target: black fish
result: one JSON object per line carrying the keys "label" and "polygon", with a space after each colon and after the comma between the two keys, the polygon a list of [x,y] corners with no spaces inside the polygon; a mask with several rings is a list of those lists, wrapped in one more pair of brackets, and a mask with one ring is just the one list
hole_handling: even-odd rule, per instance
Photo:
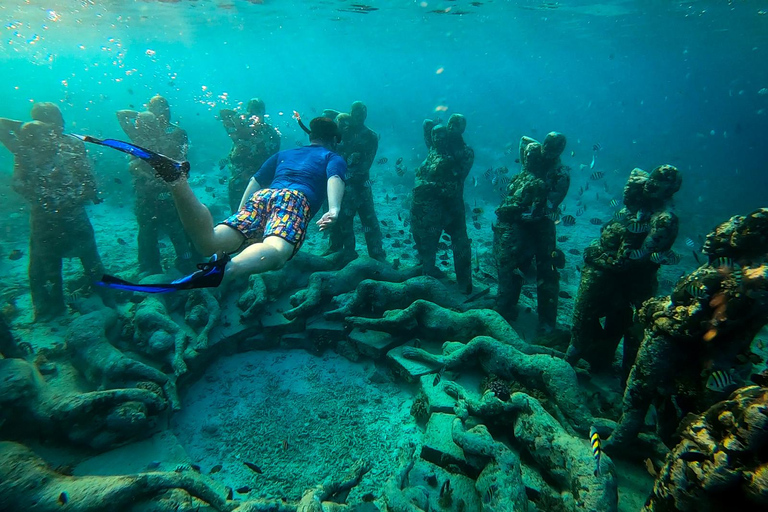
{"label": "black fish", "polygon": [[209,474],[214,474],[220,472],[223,468],[224,467],[220,464],[216,464],[218,465],[213,466],[210,471]]}
{"label": "black fish", "polygon": [[388,158],[386,157],[381,157],[381,158],[377,160],[377,164],[382,165],[387,163],[388,162]]}
{"label": "black fish", "polygon": [[381,224],[386,227],[388,225],[386,221],[385,220],[381,220]]}
{"label": "black fish", "polygon": [[568,292],[564,291],[560,291],[557,295],[561,298],[568,299],[572,298],[572,297]]}
{"label": "black fish", "polygon": [[261,468],[255,464],[250,462],[244,462],[244,465],[253,471],[258,474],[262,474],[263,472]]}
{"label": "black fish", "polygon": [[561,220],[563,225],[566,226],[571,226],[575,225],[576,219],[571,215],[564,215]]}
{"label": "black fish", "polygon": [[236,489],[236,492],[240,494],[246,494],[250,492],[251,490],[252,489],[248,486],[243,486]]}
{"label": "black fish", "polygon": [[573,248],[571,249],[569,249],[568,252],[573,255],[580,255],[581,253],[581,251],[577,249]]}
{"label": "black fish", "polygon": [[65,492],[61,492],[57,500],[60,505],[65,505],[67,504],[69,500],[68,498],[68,494]]}
{"label": "black fish", "polygon": [[679,454],[678,458],[687,462],[702,462],[709,459],[704,453],[694,450],[690,450]]}
{"label": "black fish", "polygon": [[598,180],[602,178],[603,178],[604,174],[602,171],[596,171],[592,173],[590,177],[591,180]]}
{"label": "black fish", "polygon": [[557,242],[563,243],[570,239],[568,238],[570,237],[564,235],[562,236],[557,237]]}
{"label": "black fish", "polygon": [[602,225],[603,223],[603,221],[601,219],[597,218],[593,218],[589,220],[592,225]]}
{"label": "black fish", "polygon": [[433,387],[438,385],[440,382],[442,378],[443,373],[445,369],[444,365],[436,374],[433,381]]}
{"label": "black fish", "polygon": [[396,162],[396,165],[400,165],[403,161],[403,157],[399,157]]}
{"label": "black fish", "polygon": [[123,246],[127,245],[127,243],[124,239],[120,238],[116,238],[118,239],[116,240],[118,244]]}
{"label": "black fish", "polygon": [[117,185],[122,185],[123,183],[121,179],[116,177],[116,178],[113,179],[114,183],[119,184]]}
{"label": "black fish", "polygon": [[22,258],[23,254],[22,250],[14,249],[9,254],[8,259],[14,261],[16,261]]}

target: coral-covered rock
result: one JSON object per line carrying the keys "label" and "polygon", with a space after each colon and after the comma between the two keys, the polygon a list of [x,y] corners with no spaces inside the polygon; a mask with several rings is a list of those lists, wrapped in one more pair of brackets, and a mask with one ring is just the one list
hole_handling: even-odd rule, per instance
{"label": "coral-covered rock", "polygon": [[688,423],[682,430],[680,442],[669,456],[654,485],[653,492],[646,503],[644,511],[682,511],[695,510],[699,512],[727,510],[765,510],[768,506],[768,412],[768,388],[755,386],[738,389],[726,400],[718,403]]}

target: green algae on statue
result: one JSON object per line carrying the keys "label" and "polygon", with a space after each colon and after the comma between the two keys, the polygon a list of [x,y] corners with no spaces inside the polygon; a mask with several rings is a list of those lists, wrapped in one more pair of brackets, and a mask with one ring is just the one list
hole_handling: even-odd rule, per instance
{"label": "green algae on statue", "polygon": [[439,241],[443,230],[450,236],[457,282],[463,293],[472,293],[471,260],[471,246],[467,234],[464,199],[464,183],[474,162],[474,151],[464,142],[463,135],[467,123],[463,115],[453,114],[445,126],[428,119],[423,122],[424,139],[428,149],[428,156],[417,169],[411,209],[411,229],[424,274],[439,276],[435,263]]}
{"label": "green algae on statue", "polygon": [[678,170],[669,164],[656,167],[650,174],[637,168],[632,171],[624,189],[624,208],[601,231],[600,238],[585,249],[580,285],[574,308],[571,344],[568,350],[568,361],[574,364],[581,358],[587,360],[593,372],[603,372],[610,368],[619,342],[624,338],[624,375],[628,372],[636,354],[641,335],[633,329],[633,312],[655,293],[657,285],[657,273],[660,265],[651,259],[653,254],[663,254],[670,250],[677,236],[679,222],[671,206],[672,197],[682,185],[682,178]]}
{"label": "green algae on statue", "polygon": [[559,286],[559,275],[555,259],[556,254],[555,215],[559,214],[559,206],[567,194],[570,183],[570,168],[562,163],[560,157],[566,146],[566,136],[556,132],[550,132],[542,144],[529,137],[521,137],[519,152],[522,171],[514,176],[508,186],[506,195],[496,212],[498,221],[493,228],[493,249],[498,271],[499,285],[496,310],[509,321],[517,318],[517,306],[523,283],[522,269],[527,267],[536,259],[538,315],[540,330],[549,331],[556,327]]}

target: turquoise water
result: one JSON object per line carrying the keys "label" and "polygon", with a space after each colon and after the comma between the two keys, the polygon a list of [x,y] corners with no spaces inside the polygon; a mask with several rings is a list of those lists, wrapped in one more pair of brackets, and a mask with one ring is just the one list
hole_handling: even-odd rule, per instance
{"label": "turquoise water", "polygon": [[[232,145],[217,116],[221,108],[240,108],[256,95],[265,101],[268,121],[280,131],[282,150],[306,143],[306,137],[290,116],[295,109],[307,120],[330,108],[346,111],[356,99],[368,104],[367,125],[380,135],[378,161],[371,169],[378,217],[390,223],[407,207],[389,197],[407,197],[414,183],[413,171],[426,156],[421,121],[461,113],[468,119],[464,138],[476,153],[466,187],[465,202],[484,211],[468,232],[484,269],[490,269],[493,210],[501,203],[497,189],[483,175],[487,168],[505,166],[517,173],[517,144],[524,134],[539,139],[555,129],[569,138],[563,161],[573,169],[567,204],[574,215],[577,190],[598,170],[606,177],[586,194],[588,210],[561,246],[568,260],[562,273],[559,323],[569,325],[578,286],[582,249],[600,234],[600,227],[586,222],[592,217],[608,220],[631,169],[673,164],[683,173],[683,185],[674,202],[681,228],[674,249],[684,257],[679,265],[661,268],[661,291],[668,294],[673,280],[697,267],[685,240],[700,241],[716,224],[766,205],[768,146],[768,2],[627,0],[611,1],[367,1],[369,9],[351,1],[225,0],[171,1],[1,1],[0,6],[0,117],[28,121],[33,102],[50,101],[61,107],[67,131],[105,138],[124,138],[114,112],[123,109],[143,110],[151,97],[159,93],[170,101],[173,122],[188,131],[193,188],[218,220],[229,213],[220,162]],[[183,410],[146,429],[153,438],[97,456],[85,449],[73,456],[66,441],[49,450],[29,442],[45,459],[76,467],[75,476],[132,473],[154,468],[172,471],[178,464],[223,465],[223,471],[210,475],[219,489],[249,485],[239,498],[299,500],[303,491],[375,448],[375,466],[349,500],[360,505],[369,491],[379,500],[383,483],[397,475],[407,449],[421,445],[423,430],[408,413],[421,383],[394,378],[379,383],[382,362],[369,357],[355,367],[335,355],[316,358],[271,352],[264,363],[252,354],[221,359],[206,374],[198,367],[179,380]],[[61,320],[34,323],[27,276],[29,229],[27,204],[12,188],[13,154],[0,147],[0,303],[16,338],[38,349],[62,347],[70,321],[93,308],[79,303],[87,287],[79,263],[66,259],[63,272],[69,309]],[[130,276],[137,265],[131,177],[123,155],[94,146],[87,148],[103,203],[87,207],[105,269]],[[620,510],[640,510],[653,481],[642,465],[618,461]],[[233,300],[222,300],[223,319],[214,326],[212,340],[230,339],[241,312]],[[390,261],[398,257],[406,266],[416,260],[413,249],[392,246],[401,226],[390,225],[384,242]],[[291,307],[289,295],[306,286],[298,281],[263,310],[272,320]],[[319,256],[327,242],[314,227],[302,252]],[[535,335],[535,316],[523,314],[514,327],[529,342]],[[622,389],[600,381],[586,390],[605,392],[618,408]],[[71,375],[53,384],[90,391],[103,386],[83,383]],[[243,459],[265,464],[263,482],[242,467]],[[535,285],[527,282],[520,304],[535,309]],[[228,344],[226,354],[248,349],[253,331],[242,330],[243,346]],[[136,308],[128,298],[117,306],[122,317],[130,317]],[[175,256],[167,239],[160,249],[167,267]],[[401,177],[393,171],[398,157],[409,170]],[[335,400],[346,421],[332,422]],[[357,225],[358,252],[364,252],[362,232]],[[468,387],[481,379],[467,369]],[[151,362],[168,373],[168,361]]]}

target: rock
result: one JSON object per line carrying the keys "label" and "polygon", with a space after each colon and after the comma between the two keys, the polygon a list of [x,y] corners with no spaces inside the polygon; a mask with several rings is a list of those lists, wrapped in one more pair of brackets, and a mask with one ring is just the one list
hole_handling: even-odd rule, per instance
{"label": "rock", "polygon": [[437,385],[434,385],[436,374],[428,374],[420,377],[421,388],[427,399],[428,410],[429,414],[438,413],[453,413],[456,400],[445,392],[444,383],[442,379]]}
{"label": "rock", "polygon": [[393,367],[394,371],[408,382],[415,382],[420,377],[428,373],[432,373],[439,368],[439,365],[405,358],[402,354],[403,346],[413,345],[410,341],[408,344],[399,346],[392,349],[387,353],[387,357]]}
{"label": "rock", "polygon": [[391,349],[397,344],[397,340],[390,334],[378,331],[368,330],[363,330],[356,328],[349,333],[349,338],[354,344],[357,349],[362,355],[375,359],[380,359]]}
{"label": "rock", "polygon": [[346,335],[343,325],[337,322],[328,321],[321,318],[317,318],[307,322],[305,332],[313,346],[316,353],[321,353],[326,349],[334,346],[339,342],[346,339]]}
{"label": "rock", "polygon": [[424,435],[424,441],[421,452],[421,457],[425,460],[446,468],[452,465],[462,469],[467,467],[467,460],[461,448],[452,441],[452,425],[453,421],[456,416],[452,414],[437,413],[431,415],[426,427],[426,431]]}

